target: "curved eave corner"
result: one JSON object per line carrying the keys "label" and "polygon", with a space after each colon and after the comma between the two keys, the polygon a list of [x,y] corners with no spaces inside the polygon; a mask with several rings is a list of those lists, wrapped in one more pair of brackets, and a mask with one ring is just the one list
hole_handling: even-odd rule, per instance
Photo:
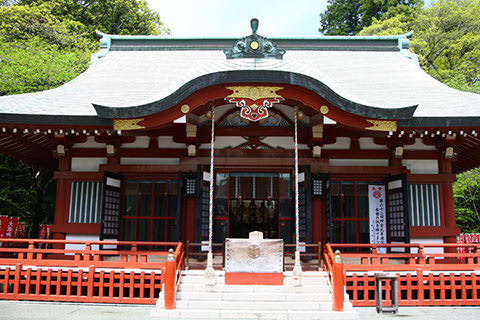
{"label": "curved eave corner", "polygon": [[213,73],[200,76],[188,82],[166,97],[157,101],[141,105],[128,107],[114,107],[95,104],[92,104],[100,118],[115,119],[128,119],[149,116],[166,110],[180,103],[190,95],[205,88],[216,85],[239,83],[245,84],[252,83],[271,83],[296,86],[304,88],[317,94],[335,106],[346,112],[358,115],[366,118],[370,118],[390,120],[407,120],[412,118],[418,105],[395,108],[381,108],[364,105],[347,99],[335,92],[322,82],[306,75],[291,72],[281,71],[267,71],[241,70],[239,71],[226,71]]}

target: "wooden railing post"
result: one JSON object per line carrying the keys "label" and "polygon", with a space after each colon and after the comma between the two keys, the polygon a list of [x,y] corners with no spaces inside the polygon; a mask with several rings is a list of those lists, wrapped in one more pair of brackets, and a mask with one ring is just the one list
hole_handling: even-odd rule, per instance
{"label": "wooden railing post", "polygon": [[190,246],[190,244],[189,240],[187,240],[185,246],[185,269],[187,269],[188,270],[190,266],[189,263]]}
{"label": "wooden railing post", "polygon": [[332,311],[344,311],[344,265],[341,258],[340,251],[336,250],[333,265],[333,304]]}
{"label": "wooden railing post", "polygon": [[170,249],[167,260],[165,263],[165,269],[164,300],[164,305],[165,309],[176,309],[176,296],[175,298],[176,292],[176,263],[173,249]]}
{"label": "wooden railing post", "polygon": [[[21,274],[23,266],[21,263],[17,263],[15,267],[14,279],[13,294],[14,298],[18,298],[18,297],[20,290],[20,286]],[[4,291],[7,292],[8,292],[8,288]],[[8,281],[7,284],[8,286]]]}

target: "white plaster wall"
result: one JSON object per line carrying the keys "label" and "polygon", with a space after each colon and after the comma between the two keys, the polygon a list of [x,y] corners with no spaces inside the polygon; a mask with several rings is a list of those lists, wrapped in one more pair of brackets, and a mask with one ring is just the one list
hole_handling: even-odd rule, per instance
{"label": "white plaster wall", "polygon": [[404,146],[404,150],[436,150],[436,147],[434,146],[425,145],[423,142],[421,138],[416,138],[415,141],[415,143],[411,145],[408,145]]}
{"label": "white plaster wall", "polygon": [[[98,241],[99,239],[99,235],[83,234],[66,234],[66,240],[70,240],[91,241]],[[66,244],[65,249],[68,250],[85,250],[85,245],[77,244]],[[99,250],[99,246],[97,245],[92,245],[92,250]]]}
{"label": "white plaster wall", "polygon": [[87,136],[87,141],[83,143],[77,143],[73,144],[72,148],[81,149],[86,148],[101,149],[105,149],[106,145],[105,143],[99,143],[95,141],[95,137],[91,136]]}
{"label": "white plaster wall", "polygon": [[[412,238],[410,239],[410,243],[435,243],[442,244],[444,243],[443,238],[440,238],[430,237],[428,238]],[[443,248],[425,248],[424,251],[426,253],[444,253],[444,252]],[[418,249],[412,249],[412,253],[418,253]]]}
{"label": "white plaster wall", "polygon": [[99,171],[99,165],[108,163],[107,162],[107,158],[77,158],[73,157],[71,161],[71,165],[73,173],[74,172],[95,172]]}
{"label": "white plaster wall", "polygon": [[[264,143],[274,148],[290,149],[294,149],[294,138],[293,136],[291,137],[266,137],[261,141]],[[309,149],[307,145],[303,144],[299,144],[298,147],[301,150],[305,150]]]}
{"label": "white plaster wall", "polygon": [[350,150],[351,138],[347,137],[337,137],[336,140],[337,141],[333,144],[325,144],[322,148],[326,150]]}
{"label": "white plaster wall", "polygon": [[130,143],[123,143],[121,146],[121,148],[132,149],[130,148],[144,149],[148,148],[149,144],[149,137],[147,136],[137,136],[134,142]]}
{"label": "white plaster wall", "polygon": [[360,137],[359,140],[360,149],[365,150],[386,150],[388,149],[387,146],[383,145],[377,144],[374,142],[374,138],[370,137]]}
{"label": "white plaster wall", "polygon": [[388,159],[329,159],[329,165],[332,166],[388,166],[389,162]]}
{"label": "white plaster wall", "polygon": [[[215,149],[234,148],[246,142],[247,142],[247,140],[241,137],[235,136],[220,136],[215,138]],[[210,143],[204,143],[198,148],[201,149],[209,149],[210,147]]]}
{"label": "white plaster wall", "polygon": [[406,160],[402,160],[402,165],[408,168],[412,174],[438,174],[439,170],[438,165],[438,161],[436,160],[416,160],[404,159]]}
{"label": "white plaster wall", "polygon": [[334,124],[338,123],[336,121],[329,118],[325,116],[324,117],[324,124]]}
{"label": "white plaster wall", "polygon": [[183,116],[173,121],[175,123],[186,123],[186,116]]}
{"label": "white plaster wall", "polygon": [[120,160],[120,164],[129,165],[175,165],[179,164],[179,158],[142,158],[126,157],[122,157]]}
{"label": "white plaster wall", "polygon": [[185,148],[185,144],[181,143],[176,143],[173,141],[173,137],[165,136],[160,136],[156,139],[158,139],[158,147],[161,148]]}

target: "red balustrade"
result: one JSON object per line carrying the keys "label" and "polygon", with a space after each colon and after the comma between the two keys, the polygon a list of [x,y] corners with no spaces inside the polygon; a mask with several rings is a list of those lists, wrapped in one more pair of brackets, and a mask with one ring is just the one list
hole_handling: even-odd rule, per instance
{"label": "red balustrade", "polygon": [[[80,241],[58,240],[20,239],[0,239],[4,243],[8,243],[8,246],[0,248],[0,299],[90,302],[121,303],[154,304],[158,298],[166,279],[165,272],[166,260],[168,255],[167,248],[175,248],[174,263],[177,272],[173,275],[179,278],[179,273],[183,266],[183,244],[174,242],[136,242],[114,241]],[[68,249],[72,246],[83,246],[83,249]]]}
{"label": "red balustrade", "polygon": [[[480,244],[327,244],[324,251],[342,250],[341,256],[344,262],[345,276],[345,287],[353,306],[375,306],[375,272],[387,272],[398,276],[398,286],[399,306],[458,305],[480,305]],[[386,281],[384,302],[389,305],[391,286],[390,281]],[[330,270],[329,262],[325,258],[325,269]],[[405,252],[396,252],[401,250]]]}

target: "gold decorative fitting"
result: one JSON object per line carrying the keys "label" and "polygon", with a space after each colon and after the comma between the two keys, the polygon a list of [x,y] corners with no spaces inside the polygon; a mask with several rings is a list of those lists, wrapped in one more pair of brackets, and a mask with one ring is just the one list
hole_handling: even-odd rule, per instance
{"label": "gold decorative fitting", "polygon": [[225,88],[231,90],[234,92],[227,96],[226,99],[233,98],[246,98],[254,100],[262,99],[267,98],[278,98],[284,100],[282,96],[276,93],[277,90],[283,89],[283,87],[278,87],[256,86],[236,86],[234,87],[227,87]]}
{"label": "gold decorative fitting", "polygon": [[131,130],[142,129],[146,127],[138,124],[140,122],[144,120],[144,118],[139,118],[137,119],[114,119],[113,122],[114,130]]}
{"label": "gold decorative fitting", "polygon": [[181,112],[185,114],[189,113],[190,109],[189,105],[187,104],[185,104],[181,106]]}
{"label": "gold decorative fitting", "polygon": [[375,131],[378,131],[393,132],[397,131],[397,121],[379,120],[366,119],[366,121],[371,123],[373,125],[364,129]]}
{"label": "gold decorative fitting", "polygon": [[322,105],[320,108],[320,112],[325,115],[326,114],[329,112],[329,107],[325,105]]}
{"label": "gold decorative fitting", "polygon": [[224,98],[231,103],[235,103],[237,107],[241,107],[240,116],[241,117],[250,121],[260,121],[261,119],[268,118],[268,110],[274,103],[278,103],[284,99],[281,95],[277,94],[277,90],[283,89],[283,87],[253,86],[234,86],[225,88],[234,92]]}
{"label": "gold decorative fitting", "polygon": [[252,41],[250,44],[251,49],[256,50],[259,48],[259,43],[256,41]]}

